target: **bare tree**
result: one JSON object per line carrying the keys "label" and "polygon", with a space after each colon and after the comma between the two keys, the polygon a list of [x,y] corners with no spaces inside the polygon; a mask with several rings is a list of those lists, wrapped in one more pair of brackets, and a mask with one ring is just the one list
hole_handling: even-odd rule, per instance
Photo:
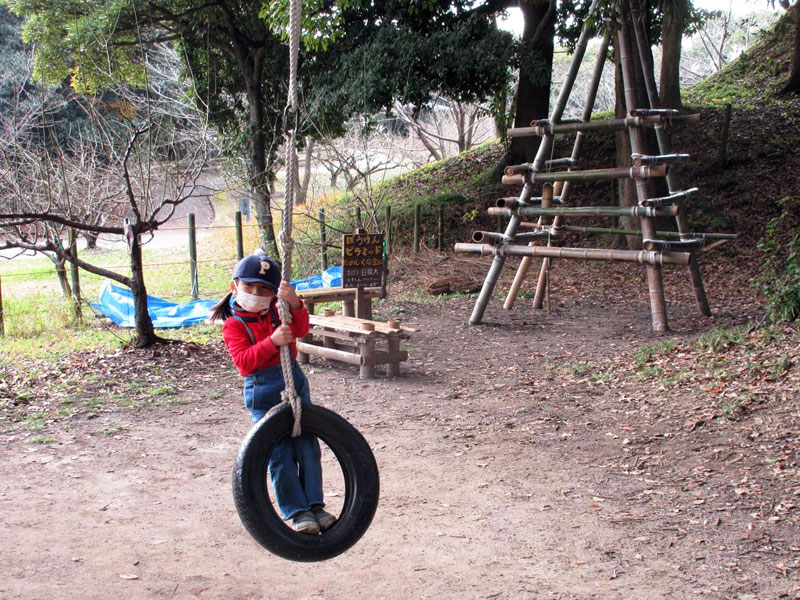
{"label": "bare tree", "polygon": [[[210,194],[197,183],[210,155],[211,142],[205,116],[194,104],[186,102],[190,88],[159,76],[159,69],[149,68],[149,90],[132,90],[122,87],[101,97],[77,97],[73,100],[84,110],[92,125],[90,133],[68,136],[65,141],[46,134],[53,130],[45,120],[14,140],[6,139],[0,152],[0,248],[18,248],[43,252],[129,287],[133,291],[136,319],[137,346],[146,347],[158,341],[148,311],[142,259],[142,236],[153,232],[171,217],[176,207],[190,197]],[[74,255],[63,239],[66,228],[82,233],[125,236],[128,244],[131,274],[125,275],[90,263]],[[151,57],[154,64],[162,57]]]}
{"label": "bare tree", "polygon": [[411,106],[395,103],[393,110],[394,114],[408,125],[429,152],[431,159],[438,160],[469,149],[494,137],[495,128],[488,106],[454,101],[443,97],[432,98],[431,109],[416,111]]}

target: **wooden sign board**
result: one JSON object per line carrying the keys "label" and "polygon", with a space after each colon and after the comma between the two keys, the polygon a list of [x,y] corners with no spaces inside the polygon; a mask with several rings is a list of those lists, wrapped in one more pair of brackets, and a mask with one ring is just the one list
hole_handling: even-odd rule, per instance
{"label": "wooden sign board", "polygon": [[375,287],[381,286],[384,266],[383,261],[383,253],[384,233],[357,233],[343,235],[342,246],[342,288]]}

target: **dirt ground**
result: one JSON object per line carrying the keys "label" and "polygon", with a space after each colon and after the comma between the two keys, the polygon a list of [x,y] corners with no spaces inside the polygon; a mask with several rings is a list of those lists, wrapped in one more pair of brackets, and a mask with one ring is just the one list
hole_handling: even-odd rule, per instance
{"label": "dirt ground", "polygon": [[[342,556],[317,564],[291,563],[267,553],[242,529],[231,496],[231,469],[249,421],[240,399],[240,383],[220,344],[158,349],[141,365],[130,352],[82,359],[87,393],[99,373],[106,387],[175,373],[178,391],[163,402],[128,406],[113,403],[54,422],[36,434],[6,422],[0,435],[0,597],[5,599],[128,598],[288,598],[305,599],[460,598],[600,599],[613,598],[800,598],[800,537],[797,429],[800,420],[798,372],[781,383],[782,397],[756,390],[740,419],[720,418],[715,391],[676,380],[642,381],[624,376],[638,348],[671,340],[679,344],[716,325],[743,322],[748,316],[740,301],[721,299],[735,281],[709,278],[714,318],[698,318],[682,275],[669,281],[671,334],[652,334],[642,278],[621,275],[587,298],[565,280],[556,282],[550,315],[532,311],[526,299],[513,311],[503,311],[497,294],[479,327],[466,325],[474,299],[451,295],[431,303],[395,300],[382,303],[379,311],[419,330],[407,344],[410,356],[399,377],[359,380],[357,368],[314,358],[306,368],[315,402],[339,412],[360,430],[372,447],[380,468],[382,500],[367,535]],[[340,498],[335,463],[326,458],[326,489],[333,507]],[[584,266],[577,266],[573,281],[581,281]]]}

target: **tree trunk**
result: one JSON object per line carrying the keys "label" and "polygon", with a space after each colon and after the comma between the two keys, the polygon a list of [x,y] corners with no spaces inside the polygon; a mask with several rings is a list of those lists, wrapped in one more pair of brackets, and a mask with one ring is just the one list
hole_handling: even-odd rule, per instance
{"label": "tree trunk", "polygon": [[141,247],[138,232],[134,235],[130,255],[130,264],[131,268],[130,287],[133,294],[137,339],[135,344],[137,348],[147,348],[158,341],[151,318],[148,311],[146,286],[145,287]]}
{"label": "tree trunk", "polygon": [[84,231],[81,235],[86,241],[87,245],[87,249],[95,249],[97,246],[97,242],[99,237],[99,233],[95,232],[88,231]]}
{"label": "tree trunk", "polygon": [[270,206],[271,198],[269,187],[271,173],[268,173],[265,133],[265,123],[262,86],[263,49],[256,51],[255,57],[245,50],[239,47],[237,54],[246,84],[246,91],[249,111],[248,120],[250,151],[250,186],[253,191],[252,198],[259,227],[261,246],[265,253],[280,261]]}
{"label": "tree trunk", "polygon": [[688,9],[687,0],[667,0],[663,5],[662,38],[662,57],[660,81],[660,96],[661,106],[669,108],[682,108],[680,89],[680,65],[682,46],[682,41]]}
{"label": "tree trunk", "polygon": [[54,264],[62,292],[62,293],[65,298],[72,298],[72,293],[66,270],[66,262],[62,257],[57,254],[45,253]]}
{"label": "tree trunk", "polygon": [[800,93],[800,3],[796,2],[794,6],[791,10],[795,10],[795,31],[792,58],[792,67],[789,79],[785,85],[781,89],[779,93],[783,94],[792,93]]}
{"label": "tree trunk", "polygon": [[[522,42],[525,49],[517,89],[514,127],[529,127],[532,120],[548,118],[554,46],[555,24],[555,11],[550,9],[550,3],[539,0],[531,0],[519,3],[524,19]],[[508,159],[508,164],[516,164],[533,161],[537,150],[539,139],[535,137],[514,137],[511,141]]]}

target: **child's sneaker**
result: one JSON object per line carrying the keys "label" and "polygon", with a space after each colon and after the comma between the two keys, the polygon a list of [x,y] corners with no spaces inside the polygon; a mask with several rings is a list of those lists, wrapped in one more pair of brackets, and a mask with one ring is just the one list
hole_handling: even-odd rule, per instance
{"label": "child's sneaker", "polygon": [[324,510],[321,506],[312,506],[312,511],[321,531],[325,531],[331,528],[336,522],[338,518]]}
{"label": "child's sneaker", "polygon": [[296,531],[300,533],[311,535],[319,534],[320,530],[320,527],[314,514],[309,511],[302,511],[293,517],[292,522],[292,528]]}

